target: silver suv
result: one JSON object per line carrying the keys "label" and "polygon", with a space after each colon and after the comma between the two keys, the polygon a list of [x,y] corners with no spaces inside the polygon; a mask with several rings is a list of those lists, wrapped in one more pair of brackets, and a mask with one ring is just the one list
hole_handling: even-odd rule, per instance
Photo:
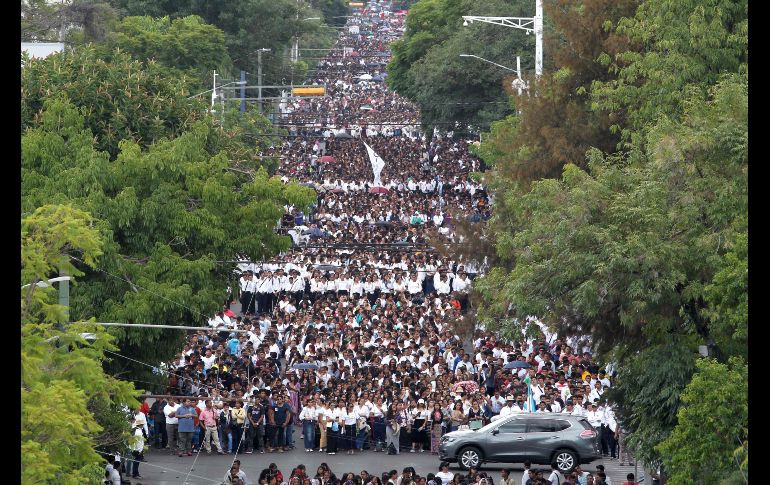
{"label": "silver suv", "polygon": [[555,461],[560,472],[568,472],[579,464],[589,463],[601,457],[598,434],[584,417],[560,413],[523,413],[507,416],[495,421],[475,431],[467,430],[447,433],[441,439],[439,448],[440,460],[450,462],[458,462],[462,469],[477,468],[483,463],[521,463],[528,460],[535,464],[547,465]]}

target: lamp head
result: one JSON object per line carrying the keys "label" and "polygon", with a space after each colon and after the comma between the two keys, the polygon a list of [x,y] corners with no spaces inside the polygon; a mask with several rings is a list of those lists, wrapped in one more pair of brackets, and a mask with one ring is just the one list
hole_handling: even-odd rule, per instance
{"label": "lamp head", "polygon": [[463,25],[464,26],[468,26],[469,24],[467,20],[464,20]]}

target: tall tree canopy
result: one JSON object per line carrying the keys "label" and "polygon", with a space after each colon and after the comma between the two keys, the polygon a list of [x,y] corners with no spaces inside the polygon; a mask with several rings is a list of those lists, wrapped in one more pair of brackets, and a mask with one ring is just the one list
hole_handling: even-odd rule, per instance
{"label": "tall tree canopy", "polygon": [[669,457],[671,476],[669,482],[673,485],[701,483],[741,484],[747,482],[748,444],[748,367],[742,358],[731,358],[728,363],[720,363],[709,358],[697,361],[697,371],[682,394],[682,405],[677,416],[678,424],[671,435],[658,446],[662,455]]}
{"label": "tall tree canopy", "polygon": [[[94,414],[94,409],[113,409],[120,406],[135,408],[139,404],[132,384],[115,378],[105,373],[101,364],[108,359],[104,352],[117,350],[112,336],[101,327],[92,324],[60,325],[66,318],[65,309],[56,303],[56,292],[51,286],[39,287],[41,283],[63,271],[72,276],[84,275],[69,259],[76,256],[84,262],[83,267],[94,267],[102,254],[103,244],[100,233],[90,215],[69,205],[43,205],[21,220],[21,281],[27,283],[21,290],[21,396],[22,408],[21,419],[22,483],[78,484],[98,482],[103,476],[101,456],[94,451],[96,445],[106,450],[113,449],[128,437],[128,421],[124,419],[121,426],[111,429],[108,437],[103,432],[107,413]],[[81,335],[85,332],[92,334],[88,340]]]}
{"label": "tall tree canopy", "polygon": [[684,101],[689,90],[699,90],[703,93],[726,73],[747,72],[748,50],[748,2],[729,0],[647,0],[640,5],[635,16],[626,18],[617,24],[617,32],[642,48],[620,53],[613,57],[608,52],[599,59],[617,76],[607,82],[597,78],[593,87],[595,107],[615,115],[613,129],[624,131],[626,138],[633,138],[636,144],[642,143],[645,126],[663,116],[677,119],[685,110]]}
{"label": "tall tree canopy", "polygon": [[222,0],[213,2],[206,0],[110,0],[111,4],[123,15],[179,18],[193,15],[201,17],[205,22],[222,30],[225,34],[225,42],[230,58],[236,67],[252,73],[257,73],[257,50],[267,47],[273,51],[263,55],[264,73],[266,84],[280,83],[284,77],[288,85],[292,69],[291,63],[287,60],[292,39],[297,35],[316,33],[320,39],[318,45],[304,45],[300,47],[328,47],[329,29],[324,29],[325,24],[319,21],[306,21],[307,18],[322,17],[323,13],[311,5],[293,0]]}
{"label": "tall tree canopy", "polygon": [[[574,5],[553,0],[547,4],[557,37],[566,41],[552,50],[563,59],[532,88],[529,98],[515,101],[522,115],[496,124],[477,152],[495,168],[488,177],[497,204],[491,225],[500,263],[476,284],[485,297],[479,319],[499,329],[498,319],[536,315],[563,333],[591,334],[602,359],[617,361],[620,375],[610,394],[631,434],[629,441],[641,461],[682,467],[680,458],[661,454],[660,444],[686,424],[677,419],[683,390],[694,379],[698,346],[705,345],[720,364],[726,364],[730,356],[746,357],[748,328],[747,299],[747,185],[748,175],[747,2],[646,0],[635,13],[625,14],[634,4],[587,1]],[[724,460],[709,472],[734,474],[734,461]],[[570,9],[577,13],[573,27],[565,24]],[[584,54],[570,65],[570,49]],[[709,439],[716,439],[717,429],[702,429]]]}
{"label": "tall tree canopy", "polygon": [[110,25],[117,19],[117,13],[107,1],[93,0],[71,0],[67,2],[52,2],[45,0],[21,0],[21,41],[53,42],[64,41],[72,43],[98,42],[103,41],[106,35],[110,30]]}
{"label": "tall tree canopy", "polygon": [[416,102],[420,106],[423,125],[450,130],[452,121],[486,127],[491,122],[512,111],[502,86],[505,78],[509,84],[511,72],[474,58],[461,58],[459,54],[473,54],[514,69],[517,54],[522,58],[522,70],[534,66],[534,38],[519,30],[479,23],[463,27],[463,15],[533,16],[531,2],[519,0],[496,0],[479,3],[467,0],[421,0],[412,6],[406,19],[406,30],[404,36],[392,44],[393,57],[388,66],[387,84],[398,93]]}
{"label": "tall tree canopy", "polygon": [[495,165],[501,174],[524,184],[545,177],[557,177],[565,165],[570,163],[586,168],[586,150],[592,147],[605,151],[613,151],[620,137],[609,132],[614,119],[605,112],[592,110],[591,85],[598,80],[609,80],[613,76],[599,60],[601,56],[623,52],[631,46],[628,39],[615,33],[612,27],[624,16],[634,14],[638,0],[587,0],[580,2],[565,0],[544,0],[544,11],[552,27],[545,34],[546,69],[540,80],[531,80],[531,92],[520,95],[509,89],[514,103],[524,116],[512,115],[494,124],[480,153],[488,163]]}
{"label": "tall tree canopy", "polygon": [[[104,238],[104,253],[97,270],[88,272],[72,296],[73,318],[86,319],[93,316],[105,321],[166,324],[198,324],[215,311],[223,298],[222,289],[228,284],[231,265],[217,264],[242,252],[257,260],[289,247],[290,239],[272,232],[285,203],[305,208],[314,200],[313,190],[293,184],[284,185],[263,168],[234,169],[222,147],[232,143],[221,129],[213,127],[210,119],[191,124],[188,131],[173,139],[162,139],[143,150],[140,144],[130,139],[121,141],[114,161],[106,152],[98,150],[99,139],[86,126],[90,106],[76,108],[64,94],[45,100],[43,108],[22,136],[22,212],[29,212],[47,203],[71,203],[90,212],[98,222]],[[117,331],[124,353],[142,360],[169,358],[181,336],[179,332],[143,331]],[[134,378],[150,377],[150,368],[134,367]]]}
{"label": "tall tree canopy", "polygon": [[110,60],[115,49],[127,52],[135,59],[142,61],[155,60],[167,68],[179,70],[177,76],[187,75],[192,80],[199,80],[196,86],[193,81],[191,88],[199,90],[205,89],[202,84],[208,86],[213,69],[229,71],[233,68],[225,44],[225,33],[214,25],[206,24],[199,16],[191,16],[173,19],[166,17],[156,18],[144,16],[142,17],[126,17],[118,21],[105,41],[102,57]]}
{"label": "tall tree canopy", "polygon": [[35,59],[26,63],[21,75],[21,130],[41,124],[39,118],[44,102],[55,94],[65,94],[76,106],[83,107],[84,122],[95,137],[98,151],[108,151],[111,159],[117,155],[121,140],[131,139],[145,147],[160,139],[178,136],[204,115],[206,105],[197,99],[188,99],[187,79],[179,77],[165,66],[155,61],[144,62],[134,59],[126,52],[113,51],[108,61],[102,58],[103,50],[93,45],[55,54],[45,59]]}

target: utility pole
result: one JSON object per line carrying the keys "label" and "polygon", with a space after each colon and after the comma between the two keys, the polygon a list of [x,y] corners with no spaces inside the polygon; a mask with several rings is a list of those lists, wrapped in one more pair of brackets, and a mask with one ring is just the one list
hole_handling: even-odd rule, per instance
{"label": "utility pole", "polygon": [[479,16],[463,16],[464,21],[462,25],[466,26],[475,21],[477,21],[524,30],[527,35],[534,33],[536,37],[535,68],[535,73],[536,77],[542,76],[543,62],[543,9],[542,0],[535,0],[536,4],[536,11],[534,17],[501,17]]}
{"label": "utility pole", "polygon": [[542,0],[536,0],[536,11],[534,19],[534,27],[536,39],[535,68],[535,73],[537,77],[541,76],[543,68],[543,9]]}
{"label": "utility pole", "polygon": [[69,278],[66,277],[66,272],[62,270],[59,271],[59,276],[63,278],[59,282],[59,305],[62,305],[65,309],[65,318],[67,322],[69,322],[70,316],[70,310],[69,287]]}
{"label": "utility pole", "polygon": [[267,48],[261,48],[257,50],[258,60],[258,94],[259,114],[263,114],[262,93],[263,80],[262,75],[262,52],[271,52],[271,49]]}
{"label": "utility pole", "polygon": [[213,72],[213,85],[211,103],[211,107],[212,111],[213,111],[215,104],[217,94],[216,89],[216,79],[217,75],[215,69]]}
{"label": "utility pole", "polygon": [[244,70],[240,70],[240,79],[241,83],[240,96],[241,99],[240,108],[241,113],[246,111],[245,95],[246,73]]}
{"label": "utility pole", "polygon": [[219,96],[220,100],[221,114],[221,126],[225,125],[224,124],[224,111],[225,107],[224,98],[224,90],[220,90]]}
{"label": "utility pole", "polygon": [[64,11],[66,1],[64,0],[61,1],[61,6],[59,10],[59,27],[58,38],[59,42],[65,42],[67,30],[65,22],[65,17],[62,12]]}
{"label": "utility pole", "polygon": [[[295,33],[294,43],[291,57],[293,63],[296,63],[298,59],[298,37],[299,37],[298,33]],[[299,19],[300,0],[297,0],[297,4],[296,19],[298,25]]]}

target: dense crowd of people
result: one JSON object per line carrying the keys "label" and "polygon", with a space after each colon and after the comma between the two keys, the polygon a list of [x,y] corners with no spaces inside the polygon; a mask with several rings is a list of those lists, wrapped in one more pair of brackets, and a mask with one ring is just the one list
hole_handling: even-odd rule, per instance
{"label": "dense crowd of people", "polygon": [[[230,295],[224,308],[209,321],[210,328],[191,335],[180,352],[163,368],[170,375],[166,394],[185,398],[159,399],[136,415],[135,428],[145,419],[150,446],[185,457],[201,451],[225,454],[279,453],[298,447],[310,452],[358,454],[368,452],[437,454],[442,434],[465,427],[476,428],[507,414],[526,412],[563,412],[582,415],[600,432],[603,452],[614,458],[618,452],[630,462],[612,408],[603,404],[602,395],[612,384],[614,369],[601,367],[592,360],[588,339],[530,338],[512,342],[500,340],[494,333],[476,328],[471,352],[466,352],[456,329],[463,324],[474,277],[485,269],[485,261],[453,261],[428,247],[432,236],[453,237],[453,218],[464,217],[482,225],[491,215],[491,202],[484,186],[472,180],[471,173],[484,167],[469,151],[471,141],[448,136],[425,139],[410,128],[419,118],[415,108],[376,80],[360,80],[361,75],[379,76],[365,61],[374,58],[387,63],[388,45],[403,29],[401,16],[379,17],[369,35],[344,32],[327,58],[318,65],[315,82],[329,86],[328,97],[293,102],[285,114],[286,122],[314,127],[315,136],[295,136],[268,154],[282,154],[280,176],[318,187],[318,201],[309,215],[289,206],[280,226],[294,238],[295,248],[267,262],[242,263],[239,284],[240,316],[229,309]],[[465,476],[447,471],[417,477],[413,469],[377,474],[335,473],[325,465],[312,474],[300,466],[285,476],[272,465],[256,481],[266,485],[494,485],[491,477],[473,470]],[[373,174],[364,141],[385,160],[381,193],[371,193]],[[602,473],[585,474],[578,468],[560,483],[604,483]],[[236,460],[224,483],[246,483]],[[530,470],[521,483],[546,483],[542,472]],[[372,17],[358,16],[349,23],[365,28]],[[529,368],[512,368],[513,361],[525,362]],[[512,485],[505,472],[499,484]],[[396,123],[386,129],[376,123]]]}
{"label": "dense crowd of people", "polygon": [[[394,469],[373,475],[366,470],[359,472],[344,472],[336,474],[327,463],[321,463],[315,472],[300,464],[292,469],[290,474],[285,475],[275,463],[271,463],[261,471],[257,480],[258,485],[279,485],[283,483],[290,485],[320,485],[333,484],[356,485],[494,485],[495,482],[491,474],[471,468],[467,474],[449,472],[447,463],[442,463],[439,472],[421,476],[410,466],[404,467],[400,472]],[[606,473],[601,469],[594,473],[583,471],[579,466],[561,479],[557,471],[532,468],[526,461],[524,474],[520,485],[609,485]],[[248,478],[240,467],[240,461],[237,459],[225,477],[224,484],[243,485],[248,484]],[[502,469],[499,485],[519,485],[510,476],[510,470]],[[635,482],[633,473],[628,473],[626,482],[620,485],[639,485]]]}

